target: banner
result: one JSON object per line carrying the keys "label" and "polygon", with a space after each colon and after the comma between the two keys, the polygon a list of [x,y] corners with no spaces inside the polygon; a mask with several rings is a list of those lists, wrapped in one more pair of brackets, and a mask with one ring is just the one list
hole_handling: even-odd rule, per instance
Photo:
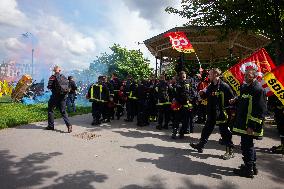
{"label": "banner", "polygon": [[223,75],[225,80],[229,81],[228,82],[237,93],[239,95],[240,86],[243,84],[244,80],[244,76],[246,69],[251,68],[253,68],[257,70],[257,75],[258,73],[257,79],[265,90],[267,95],[268,96],[272,95],[272,93],[270,89],[266,83],[263,78],[264,75],[269,72],[273,69],[275,68],[275,66],[272,60],[264,48],[261,48],[261,49],[252,54],[251,56],[247,58],[242,60],[237,64],[230,68],[229,70],[225,71]]}
{"label": "banner", "polygon": [[169,37],[170,39],[171,45],[172,43],[172,48],[175,49],[180,52],[186,53],[190,53],[195,52],[190,42],[184,32],[169,32],[165,34],[164,33],[164,37]]}
{"label": "banner", "polygon": [[284,73],[284,64],[281,65],[277,67],[269,73],[267,73],[264,77],[264,79],[268,86],[271,90],[278,98],[282,103],[284,106]]}

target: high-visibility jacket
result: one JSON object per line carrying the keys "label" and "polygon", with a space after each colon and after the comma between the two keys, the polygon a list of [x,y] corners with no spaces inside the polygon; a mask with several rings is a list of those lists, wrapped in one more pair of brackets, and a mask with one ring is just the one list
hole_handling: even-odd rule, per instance
{"label": "high-visibility jacket", "polygon": [[109,99],[110,95],[110,91],[107,86],[106,84],[96,83],[98,84],[93,84],[90,88],[90,96],[89,100],[92,102],[107,102]]}
{"label": "high-visibility jacket", "polygon": [[169,105],[171,104],[170,100],[169,91],[169,86],[166,81],[162,80],[161,80],[157,86],[156,88],[157,94],[157,106],[162,106]]}
{"label": "high-visibility jacket", "polygon": [[203,99],[207,98],[207,115],[213,116],[216,117],[216,124],[226,123],[228,120],[228,114],[225,108],[229,106],[229,100],[233,98],[234,96],[233,92],[229,86],[229,85],[224,82],[220,79],[217,84],[211,83],[208,86],[205,93],[202,97]]}
{"label": "high-visibility jacket", "polygon": [[251,128],[253,130],[253,134],[252,137],[261,139],[263,135],[263,128],[264,116],[267,110],[266,97],[265,92],[262,87],[258,82],[259,81],[255,81],[250,85],[245,84],[241,86],[240,91],[240,96],[238,99],[237,111],[236,118],[235,122],[233,126],[233,132],[240,135],[248,135],[247,132],[247,128]]}

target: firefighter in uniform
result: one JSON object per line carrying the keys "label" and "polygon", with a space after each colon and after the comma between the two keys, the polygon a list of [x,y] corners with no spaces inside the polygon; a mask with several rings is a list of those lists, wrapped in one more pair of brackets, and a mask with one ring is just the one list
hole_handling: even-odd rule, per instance
{"label": "firefighter in uniform", "polygon": [[[196,123],[204,123],[206,119],[206,113],[207,99],[202,98],[199,96],[197,104],[197,115],[198,117]],[[201,80],[198,84],[197,89],[198,92],[204,89],[208,86],[207,75],[207,73],[205,72],[201,74]]]}
{"label": "firefighter in uniform", "polygon": [[152,122],[156,122],[157,120],[157,106],[156,108],[157,100],[157,90],[156,92],[157,81],[155,77],[156,76],[152,76],[149,82],[148,83],[148,88],[147,86],[149,93],[149,106],[148,104],[149,110],[149,121]]}
{"label": "firefighter in uniform", "polygon": [[280,154],[284,154],[284,106],[280,100],[278,99],[276,95],[272,95],[274,96],[269,97],[268,103],[268,107],[274,112],[274,116],[277,127],[278,132],[280,136],[280,138],[281,144],[278,146],[273,146],[271,149],[272,153]]}
{"label": "firefighter in uniform", "polygon": [[173,126],[172,138],[175,139],[178,131],[180,121],[182,124],[182,126],[179,132],[179,138],[183,138],[188,128],[189,121],[191,120],[190,130],[193,132],[193,124],[192,117],[192,113],[191,111],[193,107],[190,101],[190,85],[186,79],[186,74],[184,71],[180,72],[180,78],[176,85],[176,92],[174,102],[175,105],[172,105],[173,110],[175,111],[174,115]]}
{"label": "firefighter in uniform", "polygon": [[157,105],[158,111],[158,125],[155,127],[160,130],[163,129],[161,128],[168,129],[168,125],[170,120],[170,108],[171,104],[169,94],[169,84],[166,82],[165,77],[166,76],[162,75],[161,74],[159,82],[156,88],[158,96],[158,101]]}
{"label": "firefighter in uniform", "polygon": [[234,97],[233,93],[230,87],[224,82],[220,78],[221,72],[218,68],[214,68],[209,71],[209,79],[211,82],[205,91],[200,91],[200,95],[204,98],[208,98],[207,111],[207,119],[204,127],[202,131],[201,136],[199,143],[191,143],[190,146],[195,149],[197,149],[199,153],[202,153],[205,145],[208,141],[209,137],[212,133],[216,124],[220,125],[219,126],[220,133],[224,142],[226,146],[226,153],[221,157],[226,160],[234,157],[233,148],[234,146],[232,140],[232,134],[229,128],[229,116],[225,109],[225,108],[229,106],[229,100]]}
{"label": "firefighter in uniform", "polygon": [[[98,81],[96,84],[91,85],[88,92],[87,97],[92,104],[92,112],[93,120],[92,125],[97,125],[101,123],[101,121],[105,122],[109,122],[110,120],[108,111],[108,107],[107,107],[109,99],[110,99],[110,87],[108,83],[107,82],[106,76],[99,76]],[[102,120],[101,118],[102,116]]]}
{"label": "firefighter in uniform", "polygon": [[128,79],[125,88],[125,93],[127,96],[126,108],[127,110],[127,118],[124,120],[127,122],[133,122],[134,118],[137,113],[137,101],[136,92],[137,84],[133,81],[131,77],[128,77]]}
{"label": "firefighter in uniform", "polygon": [[117,119],[118,121],[122,115],[123,111],[123,108],[120,102],[120,93],[119,95],[121,86],[122,85],[120,81],[114,72],[112,75],[112,79],[110,81],[111,85],[112,83],[113,89],[113,101],[116,106],[116,114],[115,112]]}
{"label": "firefighter in uniform", "polygon": [[267,110],[266,101],[266,97],[265,92],[261,85],[256,79],[257,75],[257,71],[252,68],[248,68],[245,73],[245,81],[246,83],[241,86],[240,91],[240,97],[236,100],[237,99],[232,99],[231,102],[237,101],[237,112],[236,119],[234,125],[233,131],[237,134],[241,135],[241,147],[243,158],[244,163],[239,168],[234,170],[234,173],[240,176],[244,177],[253,178],[257,174],[256,161],[256,152],[254,146],[254,139],[262,139],[263,135],[263,130],[264,116]]}
{"label": "firefighter in uniform", "polygon": [[140,81],[136,90],[137,100],[137,126],[139,126],[141,127],[149,125],[149,99],[150,95],[147,81],[145,80],[141,81]]}
{"label": "firefighter in uniform", "polygon": [[100,124],[101,114],[101,105],[100,101],[101,97],[102,87],[101,82],[102,76],[99,76],[97,82],[91,85],[88,91],[86,98],[90,100],[88,101],[92,102],[92,114],[93,120],[91,124],[94,125],[96,125]]}

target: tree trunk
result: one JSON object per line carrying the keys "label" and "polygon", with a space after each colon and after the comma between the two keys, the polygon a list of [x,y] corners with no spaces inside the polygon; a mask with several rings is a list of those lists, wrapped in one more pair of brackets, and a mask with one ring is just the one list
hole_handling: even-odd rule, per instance
{"label": "tree trunk", "polygon": [[280,4],[279,0],[275,0],[273,5],[275,13],[275,20],[274,24],[275,30],[275,47],[276,61],[276,65],[280,65],[280,64],[284,63],[284,39],[283,30],[281,27],[280,9]]}

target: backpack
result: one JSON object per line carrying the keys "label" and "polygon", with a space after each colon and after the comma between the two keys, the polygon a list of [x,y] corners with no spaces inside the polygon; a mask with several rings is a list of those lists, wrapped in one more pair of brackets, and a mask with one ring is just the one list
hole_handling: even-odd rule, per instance
{"label": "backpack", "polygon": [[56,81],[55,83],[56,91],[58,94],[65,95],[70,91],[69,82],[69,81],[64,75],[60,74],[61,75],[56,75]]}

